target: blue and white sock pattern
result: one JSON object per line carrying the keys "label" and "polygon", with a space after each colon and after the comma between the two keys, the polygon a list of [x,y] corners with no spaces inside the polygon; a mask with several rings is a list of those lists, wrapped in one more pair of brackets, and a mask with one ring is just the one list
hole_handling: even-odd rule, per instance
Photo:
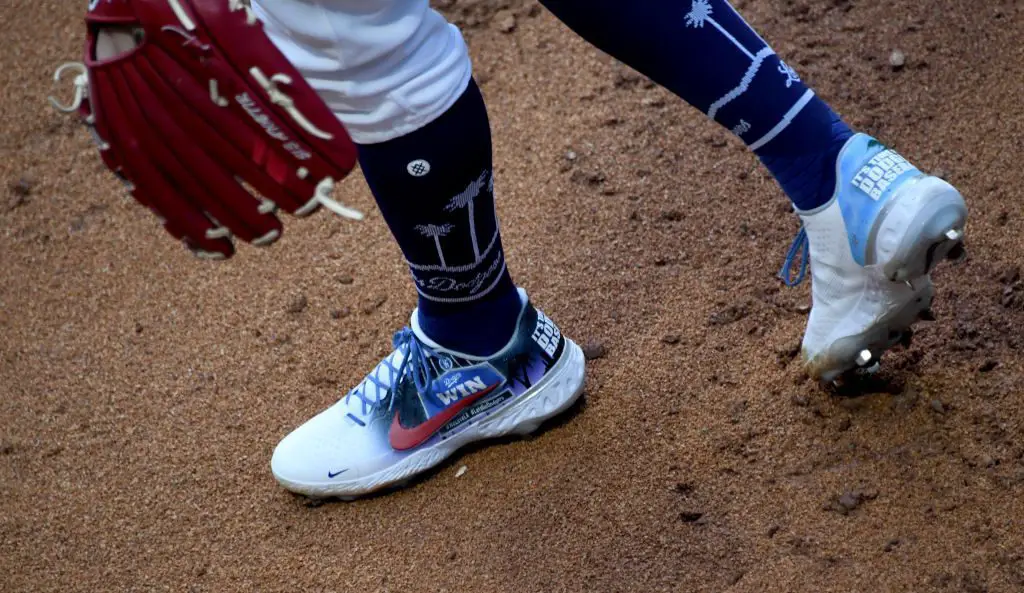
{"label": "blue and white sock pattern", "polygon": [[786,127],[814,96],[791,67],[784,63],[767,44],[742,18],[729,3],[723,0],[633,0],[626,2],[615,0],[541,0],[544,4],[571,28],[598,47],[664,86],[743,139],[748,145],[763,146]]}
{"label": "blue and white sock pattern", "polygon": [[[506,268],[493,201],[493,173],[489,170],[484,170],[460,192],[447,201],[442,211],[447,222],[415,224],[414,229],[420,236],[431,241],[433,249],[416,249],[418,261],[407,260],[418,291],[422,298],[439,303],[462,303],[475,301],[485,297],[498,287],[506,273]],[[436,251],[436,263],[424,261]],[[481,246],[480,235],[484,236],[486,243]],[[435,219],[441,220],[441,212]]]}
{"label": "blue and white sock pattern", "polygon": [[[721,40],[707,39],[703,41],[703,51],[724,61],[736,62],[735,53],[743,56],[750,62],[735,86],[704,110],[708,117],[721,123],[743,139],[753,151],[765,145],[785,129],[814,96],[814,92],[804,86],[796,71],[778,57],[773,50],[744,20],[728,2],[713,2],[709,0],[692,0],[691,9],[684,17],[685,28],[705,29],[708,34],[721,36]],[[763,104],[766,94],[774,109]],[[731,69],[725,69],[722,76],[726,79]],[[730,30],[738,31],[735,36]],[[716,19],[716,13],[723,22]]]}

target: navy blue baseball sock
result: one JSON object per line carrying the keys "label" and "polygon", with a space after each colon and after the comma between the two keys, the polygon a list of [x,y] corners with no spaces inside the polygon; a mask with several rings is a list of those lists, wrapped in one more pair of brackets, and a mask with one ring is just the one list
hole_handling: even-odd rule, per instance
{"label": "navy blue baseball sock", "polygon": [[805,86],[797,75],[740,16],[727,1],[718,0],[540,0],[554,14],[589,42],[665,87],[741,138],[761,159],[796,206],[803,211],[825,204],[834,192],[836,155],[851,131],[814,92]]}
{"label": "navy blue baseball sock", "polygon": [[521,306],[519,295],[507,270],[494,206],[491,140],[489,123],[482,96],[475,82],[471,81],[466,91],[442,116],[417,131],[383,143],[358,145],[360,165],[384,218],[407,260],[419,297],[418,319],[424,332],[443,347],[485,357],[500,350],[512,336]]}

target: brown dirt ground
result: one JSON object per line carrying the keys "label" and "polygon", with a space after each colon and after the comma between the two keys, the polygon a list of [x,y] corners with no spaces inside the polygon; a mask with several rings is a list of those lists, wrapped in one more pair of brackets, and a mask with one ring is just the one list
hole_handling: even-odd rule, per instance
{"label": "brown dirt ground", "polygon": [[[355,503],[311,504],[278,488],[268,471],[272,448],[288,431],[338,398],[387,351],[391,332],[405,321],[414,300],[400,256],[378,214],[361,225],[325,215],[290,223],[286,237],[273,250],[244,249],[232,262],[197,263],[121,192],[79,125],[47,108],[51,70],[79,50],[82,1],[6,0],[4,9],[0,157],[0,591],[1005,591],[1024,590],[1024,401],[1024,287],[1012,268],[1022,256],[1024,9],[1016,0],[875,2],[780,0],[741,3],[746,15],[854,125],[883,137],[926,169],[938,170],[962,188],[972,206],[969,262],[939,271],[938,321],[922,327],[911,349],[891,355],[886,372],[858,398],[840,398],[805,380],[791,359],[805,320],[807,289],[781,290],[773,275],[796,225],[780,192],[740,144],[694,111],[584,44],[531,1],[449,0],[443,8],[466,28],[495,128],[500,209],[514,276],[572,337],[608,348],[589,368],[586,404],[538,438],[474,450],[408,490]],[[365,185],[356,177],[342,188],[346,200],[372,211]],[[907,54],[907,66],[895,72],[887,62],[895,47]]]}

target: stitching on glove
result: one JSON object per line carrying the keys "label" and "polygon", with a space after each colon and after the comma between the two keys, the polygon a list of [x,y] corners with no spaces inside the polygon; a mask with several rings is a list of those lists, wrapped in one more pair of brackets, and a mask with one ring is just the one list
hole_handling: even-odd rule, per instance
{"label": "stitching on glove", "polygon": [[175,16],[186,30],[191,31],[195,30],[196,26],[184,8],[179,2],[178,0],[167,0]]}
{"label": "stitching on glove", "polygon": [[274,74],[269,78],[257,67],[252,67],[249,74],[263,87],[272,103],[281,106],[291,116],[294,121],[308,133],[318,138],[329,141],[334,138],[332,134],[322,131],[315,126],[295,107],[292,98],[277,87],[277,82],[286,85],[291,84],[292,80],[287,74]]}

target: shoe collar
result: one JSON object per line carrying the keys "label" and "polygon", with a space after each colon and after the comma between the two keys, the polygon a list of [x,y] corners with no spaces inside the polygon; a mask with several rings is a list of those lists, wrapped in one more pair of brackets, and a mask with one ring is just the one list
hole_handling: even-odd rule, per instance
{"label": "shoe collar", "polygon": [[841,185],[844,181],[842,173],[842,164],[853,150],[858,149],[865,153],[867,145],[872,141],[877,141],[872,137],[859,131],[851,136],[845,143],[839,152],[834,163],[836,184],[832,196],[825,204],[809,210],[799,210],[794,205],[794,210],[803,220],[827,209],[837,201]]}

